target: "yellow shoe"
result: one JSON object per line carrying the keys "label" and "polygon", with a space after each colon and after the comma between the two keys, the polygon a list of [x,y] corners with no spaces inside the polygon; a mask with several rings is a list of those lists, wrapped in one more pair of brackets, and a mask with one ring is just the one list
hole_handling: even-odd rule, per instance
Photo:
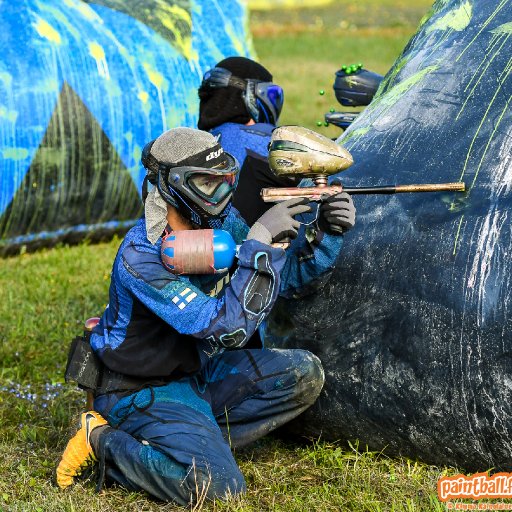
{"label": "yellow shoe", "polygon": [[81,415],[80,428],[73,438],[69,441],[56,471],[58,486],[63,489],[71,485],[76,477],[81,474],[84,470],[92,466],[97,460],[90,443],[90,434],[94,428],[107,424],[107,421],[98,413],[94,411],[89,411]]}

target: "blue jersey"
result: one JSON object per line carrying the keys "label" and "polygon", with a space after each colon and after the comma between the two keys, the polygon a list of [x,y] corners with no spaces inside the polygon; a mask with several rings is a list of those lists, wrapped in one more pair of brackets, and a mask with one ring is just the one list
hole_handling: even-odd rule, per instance
{"label": "blue jersey", "polygon": [[220,143],[226,152],[234,156],[237,160],[241,169],[247,156],[250,152],[260,155],[266,159],[268,154],[268,145],[270,141],[271,134],[275,126],[267,123],[258,123],[251,125],[244,125],[236,123],[225,123],[209,131],[214,135],[220,136]]}
{"label": "blue jersey", "polygon": [[173,379],[192,374],[200,370],[211,356],[224,350],[242,347],[252,335],[270,311],[279,293],[290,297],[333,268],[341,243],[341,237],[324,237],[323,241],[310,243],[303,237],[286,252],[254,240],[244,241],[249,229],[234,207],[222,226],[240,246],[237,266],[233,274],[178,276],[169,272],[161,262],[161,238],[153,245],[148,241],[144,217],[127,233],[113,264],[109,294],[109,304],[91,336],[91,345],[105,365],[112,370],[135,377]]}
{"label": "blue jersey", "polygon": [[263,201],[260,195],[261,188],[270,188],[286,186],[292,186],[290,182],[285,183],[274,175],[269,166],[267,158],[268,152],[268,147],[274,126],[266,123],[259,123],[251,125],[246,125],[235,123],[225,123],[212,129],[211,133],[220,137],[220,142],[224,149],[235,157],[239,163],[240,171],[236,188],[233,198],[233,204],[248,224],[253,225],[259,217],[273,205]]}

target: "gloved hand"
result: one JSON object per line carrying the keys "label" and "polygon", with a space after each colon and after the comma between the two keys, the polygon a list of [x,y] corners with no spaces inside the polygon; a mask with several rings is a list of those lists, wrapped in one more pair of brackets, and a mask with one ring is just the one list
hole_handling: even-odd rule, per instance
{"label": "gloved hand", "polygon": [[254,224],[251,228],[247,236],[247,240],[254,239],[268,245],[274,242],[278,242],[287,239],[292,239],[297,237],[300,222],[294,219],[295,215],[311,211],[309,204],[309,200],[305,198],[294,198],[275,205],[263,214]]}
{"label": "gloved hand", "polygon": [[317,223],[319,229],[324,232],[333,235],[341,235],[353,227],[355,223],[355,217],[356,211],[351,196],[345,192],[330,196],[321,202]]}

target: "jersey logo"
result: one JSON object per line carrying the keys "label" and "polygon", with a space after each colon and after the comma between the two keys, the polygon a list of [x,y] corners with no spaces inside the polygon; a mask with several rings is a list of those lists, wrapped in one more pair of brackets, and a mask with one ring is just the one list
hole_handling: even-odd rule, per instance
{"label": "jersey logo", "polygon": [[172,302],[181,310],[183,310],[196,296],[197,298],[197,293],[193,292],[190,288],[186,288],[181,292],[177,295],[172,298]]}

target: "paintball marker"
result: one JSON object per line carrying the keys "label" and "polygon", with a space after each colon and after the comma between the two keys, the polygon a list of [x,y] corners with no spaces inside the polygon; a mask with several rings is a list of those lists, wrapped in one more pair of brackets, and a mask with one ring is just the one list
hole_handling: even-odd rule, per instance
{"label": "paintball marker", "polygon": [[[353,159],[349,151],[330,139],[309,129],[298,126],[281,126],[273,131],[269,149],[269,162],[271,170],[279,177],[302,177],[313,178],[315,187],[269,188],[260,190],[264,202],[278,202],[297,197],[304,197],[319,202],[327,196],[338,194],[344,191],[350,194],[388,194],[406,192],[464,191],[464,183],[429,184],[423,185],[402,185],[356,188],[347,188],[339,184],[328,185],[328,176],[346,169],[352,165]],[[231,266],[239,248],[229,233],[222,230],[203,229],[171,232],[162,239],[161,256],[163,264],[172,274],[213,274],[226,272]],[[275,247],[286,249],[290,243],[284,240],[271,244]]]}
{"label": "paintball marker", "polygon": [[[347,107],[359,107],[369,105],[373,98],[384,76],[364,69],[362,63],[347,66],[345,65],[334,74],[336,76],[333,87],[336,98],[341,105]],[[359,112],[337,112],[332,109],[329,113],[325,114],[325,122],[336,126],[345,130],[357,117]]]}
{"label": "paintball marker", "polygon": [[316,186],[310,187],[276,188],[265,188],[261,190],[261,195],[264,202],[274,202],[283,201],[296,197],[304,197],[314,201],[320,201],[325,197],[344,192],[351,194],[389,194],[409,192],[429,192],[450,191],[465,192],[465,186],[463,182],[455,183],[394,185],[348,188],[344,187],[340,183],[328,185],[328,176],[335,174],[346,169],[352,165],[353,159],[349,151],[330,139],[316,132],[300,126],[281,126],[273,131],[269,147],[269,154],[268,159],[271,170],[279,177],[296,177],[311,178]]}

